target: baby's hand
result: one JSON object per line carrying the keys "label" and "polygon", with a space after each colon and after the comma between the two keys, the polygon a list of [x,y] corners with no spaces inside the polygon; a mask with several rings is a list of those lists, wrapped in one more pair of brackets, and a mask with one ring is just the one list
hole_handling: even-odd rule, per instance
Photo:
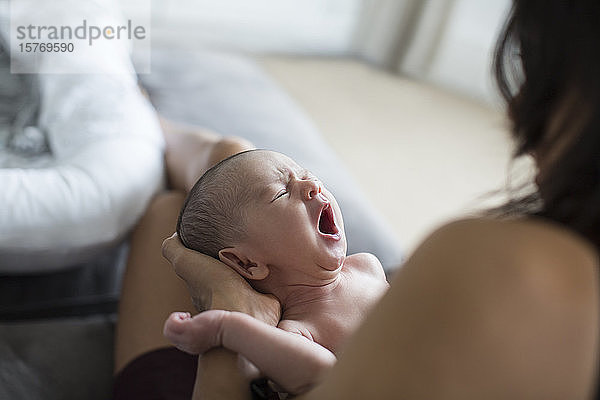
{"label": "baby's hand", "polygon": [[218,310],[209,310],[198,314],[193,317],[188,313],[178,312],[172,313],[166,321],[164,327],[163,332],[166,338],[170,340],[177,348],[191,354],[201,354],[211,349],[222,345],[222,332],[223,320],[228,311]]}

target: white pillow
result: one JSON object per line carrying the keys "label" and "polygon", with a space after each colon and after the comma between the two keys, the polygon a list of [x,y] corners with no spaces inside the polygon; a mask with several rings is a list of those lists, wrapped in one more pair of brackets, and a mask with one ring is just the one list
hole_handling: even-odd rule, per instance
{"label": "white pillow", "polygon": [[[163,139],[155,111],[139,90],[127,50],[124,44],[122,49],[107,48],[91,57],[83,57],[76,62],[93,65],[110,60],[111,69],[119,74],[42,74],[38,76],[41,99],[38,127],[45,135],[53,156],[46,156],[40,166],[40,160],[21,158],[10,167],[8,149],[0,149],[0,273],[36,272],[66,267],[89,259],[121,239],[134,225],[163,181]],[[98,5],[103,6],[107,17],[115,14],[112,3],[79,1],[70,1],[69,7],[60,6],[61,12],[81,15],[81,9],[93,3],[96,18],[103,18]],[[56,9],[56,3],[37,1],[36,8]],[[7,38],[7,28],[6,24],[1,33]]]}

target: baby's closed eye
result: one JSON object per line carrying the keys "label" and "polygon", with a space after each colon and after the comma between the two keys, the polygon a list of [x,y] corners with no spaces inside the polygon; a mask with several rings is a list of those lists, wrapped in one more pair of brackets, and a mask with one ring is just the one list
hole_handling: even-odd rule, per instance
{"label": "baby's closed eye", "polygon": [[288,193],[287,190],[288,189],[284,189],[279,192],[278,193],[275,197],[274,200],[276,200],[285,195]]}

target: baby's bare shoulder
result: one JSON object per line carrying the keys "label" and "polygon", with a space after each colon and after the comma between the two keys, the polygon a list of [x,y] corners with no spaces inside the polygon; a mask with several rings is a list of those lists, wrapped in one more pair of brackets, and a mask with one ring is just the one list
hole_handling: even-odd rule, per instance
{"label": "baby's bare shoulder", "polygon": [[351,255],[346,258],[345,264],[350,271],[358,271],[371,276],[375,278],[385,280],[386,278],[382,265],[378,258],[374,255],[370,253],[358,253]]}

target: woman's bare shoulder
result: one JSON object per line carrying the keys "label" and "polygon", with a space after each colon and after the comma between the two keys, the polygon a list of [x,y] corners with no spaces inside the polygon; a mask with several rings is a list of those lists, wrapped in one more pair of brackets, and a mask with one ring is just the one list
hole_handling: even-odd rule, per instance
{"label": "woman's bare shoulder", "polygon": [[[550,393],[569,393],[563,398],[583,398],[596,384],[599,327],[600,282],[597,250],[579,235],[557,225],[535,219],[506,220],[480,219],[466,219],[447,224],[430,235],[407,262],[405,274],[392,282],[392,288],[397,284],[404,285],[401,289],[416,287],[427,293],[440,293],[436,307],[441,307],[444,311],[440,317],[447,319],[481,342],[483,347],[491,349],[485,357],[509,365],[520,366],[512,371],[497,371],[498,376],[529,376],[531,381],[550,389]],[[555,380],[549,383],[549,377]]]}
{"label": "woman's bare shoulder", "polygon": [[486,250],[510,251],[511,254],[523,255],[532,253],[542,256],[546,254],[555,254],[559,252],[565,252],[576,260],[591,263],[597,263],[598,254],[594,246],[584,238],[573,231],[554,223],[537,218],[528,218],[505,220],[486,218],[470,218],[453,221],[442,226],[432,233],[425,241],[446,242],[447,245],[466,246],[482,246]]}
{"label": "woman's bare shoulder", "polygon": [[[429,236],[416,252],[435,253],[428,256],[446,258],[451,263],[465,269],[464,274],[472,274],[473,279],[477,279],[479,272],[496,275],[503,282],[524,287],[528,292],[532,289],[541,296],[550,295],[578,296],[589,303],[596,300],[598,295],[599,267],[598,252],[592,244],[576,233],[556,224],[533,218],[506,220],[483,218],[471,218],[451,222],[438,229]],[[444,263],[435,263],[443,267]]]}
{"label": "woman's bare shoulder", "polygon": [[481,246],[481,250],[491,251],[491,255],[499,252],[528,257],[566,256],[570,262],[578,262],[592,266],[596,266],[598,262],[598,253],[595,247],[587,240],[573,231],[554,223],[537,218],[526,218],[506,220],[487,218],[470,218],[453,221],[444,225],[431,234],[428,240],[441,241],[463,247],[468,245],[473,250],[477,250],[474,245]]}

